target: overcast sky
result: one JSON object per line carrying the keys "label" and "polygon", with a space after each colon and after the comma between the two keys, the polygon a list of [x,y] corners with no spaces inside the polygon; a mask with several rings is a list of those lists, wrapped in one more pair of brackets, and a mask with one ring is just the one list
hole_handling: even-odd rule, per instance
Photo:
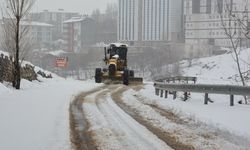
{"label": "overcast sky", "polygon": [[118,1],[116,0],[36,0],[36,4],[34,7],[34,11],[41,11],[46,9],[52,11],[58,10],[60,8],[64,9],[65,11],[69,11],[78,12],[82,14],[91,14],[91,13],[94,9],[98,8],[102,11],[104,11],[106,7],[107,3],[115,3]]}

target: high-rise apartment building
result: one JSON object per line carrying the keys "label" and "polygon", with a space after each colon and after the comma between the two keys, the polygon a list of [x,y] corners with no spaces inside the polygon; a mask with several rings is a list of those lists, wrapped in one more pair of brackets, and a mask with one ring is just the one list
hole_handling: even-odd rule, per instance
{"label": "high-rise apartment building", "polygon": [[143,13],[142,20],[142,39],[145,41],[151,41],[155,40],[160,41],[167,40],[168,38],[168,33],[167,35],[168,29],[168,22],[167,20],[169,17],[168,11],[169,7],[169,1],[163,0],[144,0],[143,2],[143,6],[142,15]]}
{"label": "high-rise apartment building", "polygon": [[183,30],[183,0],[119,0],[119,4],[118,27],[118,40],[121,41],[136,41],[134,42],[141,41],[171,41],[178,40],[183,37],[181,34]]}
{"label": "high-rise apartment building", "polygon": [[225,21],[228,20],[228,16],[225,12],[225,7],[232,7],[232,9],[237,10],[238,13],[243,12],[245,8],[244,1],[246,0],[226,0],[228,1],[222,0],[184,0],[185,32],[185,42],[188,44],[212,45],[216,46],[227,47],[231,47],[231,44],[228,38],[225,34],[225,32],[221,24],[221,15]]}
{"label": "high-rise apartment building", "polygon": [[139,14],[139,8],[138,6],[142,4],[140,3],[139,5],[139,0],[119,0],[118,21],[118,40],[121,41],[135,41],[139,40],[138,34]]}

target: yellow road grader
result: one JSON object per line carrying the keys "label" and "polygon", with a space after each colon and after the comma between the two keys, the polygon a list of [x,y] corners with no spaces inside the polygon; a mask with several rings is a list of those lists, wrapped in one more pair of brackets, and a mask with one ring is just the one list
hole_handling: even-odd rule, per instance
{"label": "yellow road grader", "polygon": [[118,43],[113,43],[106,47],[104,47],[104,59],[103,59],[107,67],[108,68],[96,68],[95,73],[95,81],[96,83],[100,83],[104,82],[105,83],[109,81],[114,82],[121,82],[125,85],[127,85],[131,83],[142,83],[143,81],[143,79],[134,77],[134,72],[133,70],[129,70],[127,66],[127,57],[128,47],[126,44]]}

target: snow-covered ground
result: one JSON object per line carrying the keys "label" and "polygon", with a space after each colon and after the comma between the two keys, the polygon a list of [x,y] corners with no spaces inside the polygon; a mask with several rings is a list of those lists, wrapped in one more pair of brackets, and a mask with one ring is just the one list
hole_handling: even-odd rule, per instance
{"label": "snow-covered ground", "polygon": [[183,116],[189,117],[198,121],[206,122],[207,123],[218,128],[229,130],[229,131],[242,136],[246,136],[250,139],[250,132],[249,128],[250,124],[250,118],[246,116],[250,113],[250,105],[242,105],[236,104],[232,108],[229,104],[229,96],[217,95],[210,95],[210,98],[215,102],[207,104],[209,105],[204,105],[204,95],[200,94],[191,93],[191,98],[186,102],[182,100],[184,94],[180,92],[178,95],[178,99],[174,100],[171,94],[168,99],[162,98],[155,96],[154,92],[154,88],[152,84],[148,84],[139,93],[140,96],[143,96],[146,103],[157,105],[168,110],[172,110],[178,114],[185,115]]}
{"label": "snow-covered ground", "polygon": [[[236,81],[240,81],[238,74],[237,67],[235,60],[232,54],[233,53],[230,53],[226,54],[210,57],[198,59],[194,59],[190,68],[189,66],[189,62],[185,61],[180,62],[182,71],[182,75],[193,76],[198,77],[198,83],[219,84],[236,84],[241,85],[240,82],[236,82]],[[248,72],[250,75],[250,49],[246,49],[241,51],[240,56],[240,61],[243,74],[244,72]]]}
{"label": "snow-covered ground", "polygon": [[[212,126],[228,131],[241,136],[244,136],[250,139],[250,117],[247,116],[250,114],[250,105],[241,105],[237,103],[232,107],[229,106],[229,102],[230,98],[229,95],[208,95],[214,102],[204,106],[204,94],[191,93],[191,97],[188,101],[184,102],[183,100],[183,93],[179,92],[178,95],[178,99],[174,100],[171,94],[167,99],[162,98],[155,96],[154,91],[153,83],[147,83],[144,87],[140,92],[136,92],[139,96],[143,97],[145,102],[147,103],[156,105],[166,109],[175,111],[175,112],[209,124]],[[231,54],[226,54],[217,56],[193,60],[191,67],[187,67],[189,62],[183,61],[181,62],[182,70],[182,74],[188,76],[194,76],[198,77],[198,83],[215,84],[232,84],[241,85],[240,82],[236,82],[235,77],[238,81],[236,64]],[[250,70],[250,65],[246,62],[250,62],[250,49],[247,49],[241,52],[241,60],[243,72]],[[236,102],[244,98],[240,96],[235,96]],[[248,85],[250,84],[248,80]]]}
{"label": "snow-covered ground", "polygon": [[70,102],[80,91],[87,91],[98,86],[100,86],[91,81],[82,82],[69,79],[56,78],[52,79],[40,79],[44,82],[30,82],[22,79],[22,86],[20,91],[17,91],[0,83],[0,150],[13,150],[17,149],[28,150],[66,150],[70,149],[69,132],[69,111],[68,111]]}
{"label": "snow-covered ground", "polygon": [[[196,105],[191,105],[192,103],[185,104],[178,101],[174,102],[165,103],[165,101],[157,99],[153,96],[147,93],[151,92],[144,90],[138,94],[138,93],[132,90],[128,90],[128,91],[124,93],[124,101],[129,107],[133,108],[135,112],[139,113],[140,117],[144,118],[149,121],[152,125],[161,129],[162,131],[172,135],[182,143],[186,145],[192,145],[196,149],[223,149],[229,150],[244,149],[250,145],[247,140],[239,136],[238,137],[227,132],[218,130],[219,126],[214,127],[210,125],[211,124],[206,125],[200,122],[197,122],[184,113],[176,115],[180,117],[182,121],[179,122],[169,119],[171,115],[167,118],[161,114],[155,108],[159,108],[166,111],[176,113],[178,109],[184,112],[190,113],[194,108],[193,114],[199,113],[204,115],[211,114],[212,119],[215,115],[215,119],[219,118],[222,119],[220,115],[216,116],[217,110],[214,114],[214,110],[213,107],[204,108],[206,107],[199,107]],[[171,116],[177,121],[178,117],[174,117],[174,115]],[[224,122],[229,123],[225,117]],[[198,118],[202,121],[204,117]],[[200,108],[202,109],[197,109],[196,107]],[[211,113],[208,111],[212,111]],[[246,127],[243,128],[246,129]]]}
{"label": "snow-covered ground", "polygon": [[[79,92],[88,91],[99,86],[92,81],[77,81],[70,79],[63,79],[53,74],[54,79],[44,79],[39,77],[40,82],[36,81],[30,82],[22,79],[22,86],[20,91],[15,90],[5,83],[0,83],[0,149],[7,150],[21,149],[28,150],[66,150],[71,149],[69,134],[69,104]],[[138,110],[137,113],[148,119],[153,126],[158,127],[165,131],[175,134],[180,137],[183,143],[190,143],[196,147],[211,148],[212,142],[220,147],[234,149],[239,148],[237,139],[232,139],[235,137],[229,137],[226,140],[228,134],[226,130],[234,135],[243,136],[250,139],[250,119],[248,115],[250,112],[250,106],[237,104],[233,107],[229,107],[229,96],[217,95],[209,95],[214,102],[207,105],[203,105],[204,95],[200,94],[191,93],[191,98],[185,102],[181,100],[183,93],[178,93],[178,100],[173,100],[170,94],[168,99],[155,97],[153,83],[146,83],[142,90],[138,91],[130,89],[123,96],[125,103],[132,108]],[[114,103],[109,95],[105,91],[99,91],[104,94],[105,98],[101,97],[94,99],[99,95],[98,93],[88,96],[83,106],[87,118],[92,126],[89,129],[94,133],[99,133],[94,138],[108,150],[106,143],[111,143],[111,147],[122,146],[128,148],[149,149],[153,148],[158,149],[168,149],[166,145],[140,124],[134,120]],[[235,64],[230,53],[213,57],[194,60],[192,67],[187,67],[187,62],[182,61],[183,75],[194,76],[198,76],[198,83],[210,83],[239,84],[233,80],[237,72]],[[184,118],[191,118],[194,122],[197,121],[205,122],[212,129],[207,129],[207,126],[192,130],[181,125],[177,125],[162,117],[150,107],[144,104],[151,104],[163,109],[170,110]],[[214,140],[207,141],[198,134],[201,134],[203,129],[214,131],[219,130],[218,134],[224,133]],[[246,50],[241,53],[244,60],[249,62],[250,50]],[[243,67],[246,72],[249,68],[249,65],[245,64]],[[124,140],[114,139],[111,137],[119,137]],[[242,97],[237,96],[235,100],[241,100]],[[35,67],[36,72],[42,68]],[[133,142],[135,145],[128,145]],[[227,142],[232,140],[233,143]],[[188,140],[191,134],[190,141]],[[208,143],[203,145],[204,142]],[[249,144],[245,144],[244,147]]]}
{"label": "snow-covered ground", "polygon": [[3,93],[7,93],[11,91],[5,86],[1,83],[0,84],[0,95]]}

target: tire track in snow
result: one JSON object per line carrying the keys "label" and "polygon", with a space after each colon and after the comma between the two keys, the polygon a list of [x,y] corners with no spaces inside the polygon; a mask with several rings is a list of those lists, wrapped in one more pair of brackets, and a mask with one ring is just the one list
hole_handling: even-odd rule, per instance
{"label": "tire track in snow", "polygon": [[137,122],[133,119],[127,114],[118,107],[113,101],[110,96],[111,92],[120,87],[120,85],[110,85],[109,88],[92,94],[86,97],[83,103],[83,109],[87,119],[90,123],[90,130],[92,134],[92,138],[96,141],[97,145],[97,149],[132,149],[130,150],[137,149],[145,150],[160,149],[172,149],[167,146],[164,142],[159,139],[144,127]]}
{"label": "tire track in snow", "polygon": [[145,105],[147,105],[163,116],[167,119],[168,119],[175,123],[185,127],[192,130],[198,135],[206,139],[211,140],[221,139],[225,142],[227,142],[235,145],[239,145],[239,149],[248,149],[250,146],[249,139],[230,133],[229,131],[220,129],[213,126],[210,126],[202,122],[194,120],[193,118],[181,116],[174,111],[173,109],[164,107],[158,104],[153,101],[151,101],[147,98],[142,95],[138,94],[134,95],[137,99],[139,101]]}
{"label": "tire track in snow", "polygon": [[82,109],[82,104],[86,96],[92,93],[94,93],[106,87],[104,86],[105,87],[100,87],[92,90],[88,92],[84,92],[75,97],[75,98],[71,103],[69,110],[70,126],[70,138],[72,145],[73,149],[78,150],[96,150],[96,146],[95,141],[91,138],[90,133],[89,131],[88,133],[89,124],[87,121]]}
{"label": "tire track in snow", "polygon": [[[132,117],[143,125],[173,148],[182,150],[183,149],[240,149],[245,148],[238,145],[236,145],[228,141],[223,138],[219,138],[213,139],[213,136],[210,137],[206,135],[202,135],[197,133],[195,129],[186,127],[182,125],[183,121],[175,116],[171,116],[171,113],[167,113],[159,112],[159,110],[151,106],[141,103],[136,96],[133,95],[133,92],[129,92],[129,96],[123,96],[122,92],[123,94],[127,90],[131,90],[131,88],[124,87],[124,88],[112,93],[112,97],[120,107],[132,116]],[[134,87],[137,89],[139,87]]]}
{"label": "tire track in snow", "polygon": [[[127,113],[131,116],[138,122],[143,125],[160,139],[166,143],[171,147],[176,150],[193,150],[194,148],[192,145],[186,144],[179,142],[177,138],[163,130],[157,127],[153,126],[146,120],[141,116],[140,116],[134,108],[132,111],[131,107],[130,107],[123,102],[122,98],[122,94],[130,88],[124,87],[112,93],[111,97],[117,104],[119,106]],[[137,87],[132,87],[137,89],[139,88]]]}

